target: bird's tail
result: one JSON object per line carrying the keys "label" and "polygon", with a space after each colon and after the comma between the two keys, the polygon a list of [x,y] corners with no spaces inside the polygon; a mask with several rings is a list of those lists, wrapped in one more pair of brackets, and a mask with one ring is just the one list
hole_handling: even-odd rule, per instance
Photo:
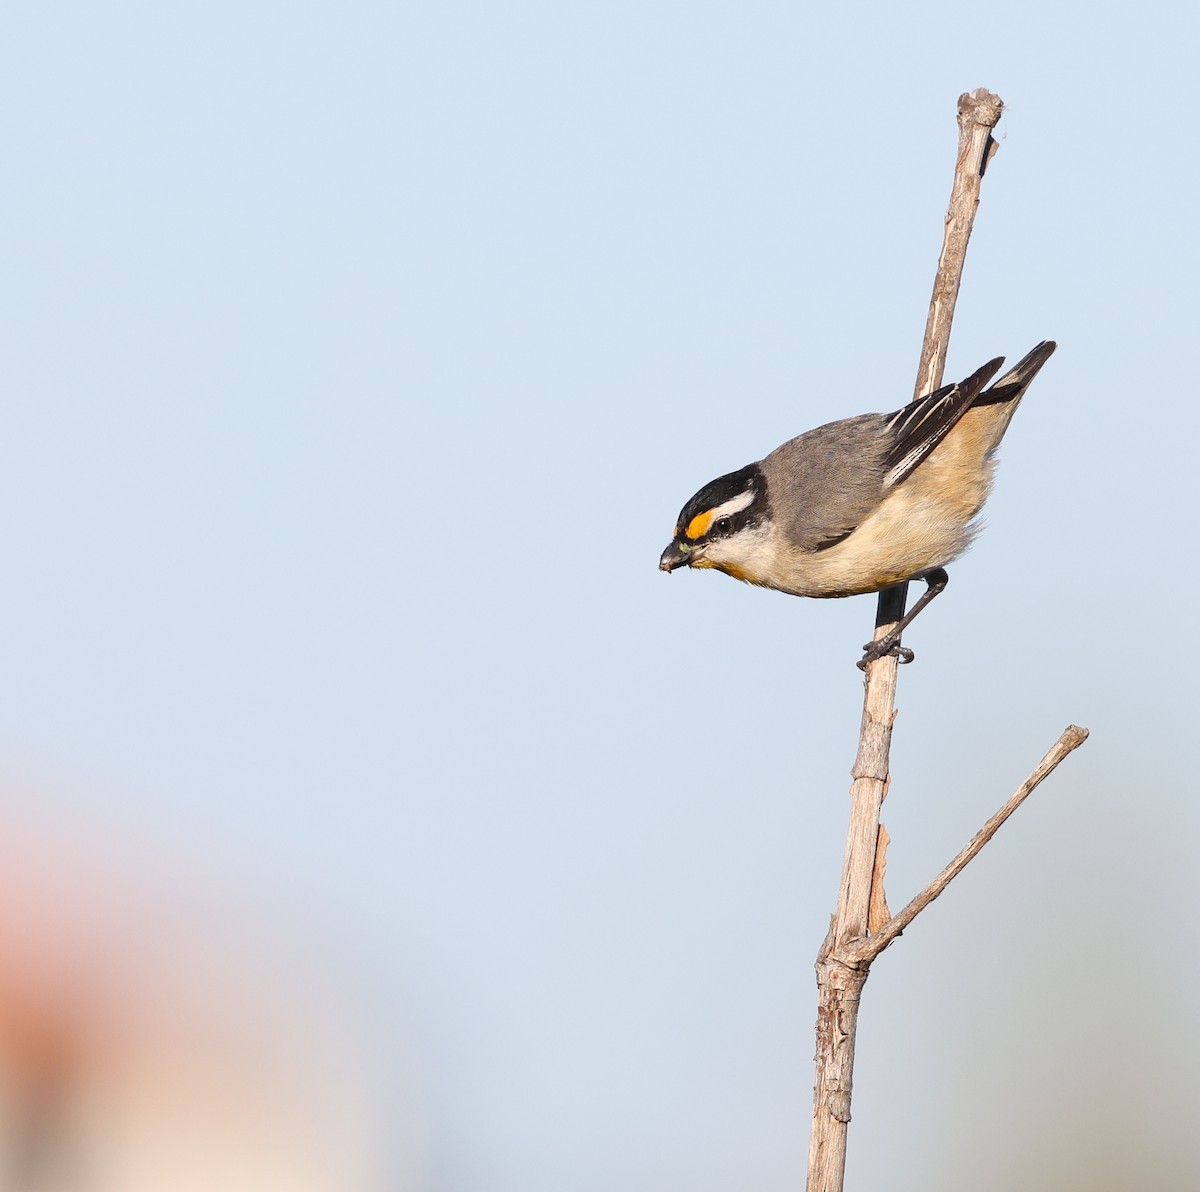
{"label": "bird's tail", "polygon": [[954,430],[930,456],[930,463],[935,464],[934,472],[949,467],[979,478],[982,485],[976,510],[982,505],[991,473],[989,462],[1002,439],[1022,396],[1056,346],[1053,342],[1047,341],[1039,344],[1011,369],[1006,372],[991,386],[983,391],[963,414]]}
{"label": "bird's tail", "polygon": [[1056,349],[1055,341],[1043,341],[1036,346],[1011,369],[1005,373],[989,388],[983,392],[973,405],[980,406],[992,404],[1011,403],[1013,411],[1028,387],[1046,362]]}
{"label": "bird's tail", "polygon": [[982,413],[977,416],[986,420],[993,450],[1003,436],[1024,394],[1044,364],[1054,352],[1057,346],[1054,341],[1043,341],[1036,346],[1012,368],[1006,372],[973,403],[972,410],[979,410],[983,407],[992,407],[987,416]]}

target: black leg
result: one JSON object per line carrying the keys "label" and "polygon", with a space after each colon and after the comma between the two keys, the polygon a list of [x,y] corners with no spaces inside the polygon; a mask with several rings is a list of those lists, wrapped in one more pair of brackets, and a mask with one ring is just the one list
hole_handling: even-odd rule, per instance
{"label": "black leg", "polygon": [[944,590],[948,583],[948,574],[943,568],[936,568],[923,577],[928,585],[926,591],[896,625],[894,629],[882,638],[864,646],[864,656],[857,664],[863,671],[872,660],[891,654],[897,654],[901,663],[911,662],[914,657],[913,652],[900,645],[901,634],[925,607]]}

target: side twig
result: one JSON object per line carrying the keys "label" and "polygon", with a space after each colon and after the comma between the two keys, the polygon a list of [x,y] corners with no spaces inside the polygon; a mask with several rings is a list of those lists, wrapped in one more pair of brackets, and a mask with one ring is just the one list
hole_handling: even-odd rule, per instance
{"label": "side twig", "polygon": [[844,947],[844,958],[868,963],[891,944],[927,906],[937,899],[950,883],[983,848],[1008,818],[1058,765],[1088,738],[1088,730],[1075,725],[1069,725],[1030,775],[1006,802],[984,825],[952,861],[917,895],[898,913],[881,926],[877,933]]}

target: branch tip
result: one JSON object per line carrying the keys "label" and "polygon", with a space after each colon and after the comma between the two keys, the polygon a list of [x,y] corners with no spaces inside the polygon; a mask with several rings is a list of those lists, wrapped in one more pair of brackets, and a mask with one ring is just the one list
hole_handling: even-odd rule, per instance
{"label": "branch tip", "polygon": [[973,91],[960,95],[958,102],[958,114],[960,123],[974,123],[989,128],[994,128],[1001,117],[1005,105],[1000,97],[984,88],[978,88]]}

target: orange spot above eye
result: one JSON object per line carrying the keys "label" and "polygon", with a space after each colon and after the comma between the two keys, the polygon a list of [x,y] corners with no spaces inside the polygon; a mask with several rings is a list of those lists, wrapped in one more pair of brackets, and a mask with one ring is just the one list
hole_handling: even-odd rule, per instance
{"label": "orange spot above eye", "polygon": [[688,538],[694,540],[699,538],[707,532],[713,520],[713,511],[709,510],[695,516],[687,525],[685,533]]}

